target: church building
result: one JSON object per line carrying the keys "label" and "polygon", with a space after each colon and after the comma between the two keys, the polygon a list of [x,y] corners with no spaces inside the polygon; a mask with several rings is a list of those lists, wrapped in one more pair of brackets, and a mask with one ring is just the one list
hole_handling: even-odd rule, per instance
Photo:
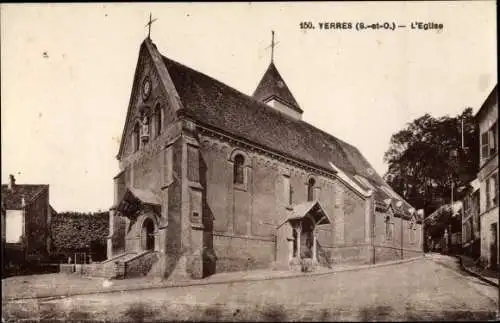
{"label": "church building", "polygon": [[114,178],[114,203],[109,213],[108,260],[100,265],[114,270],[120,278],[147,275],[173,279],[202,278],[215,273],[266,268],[286,270],[310,270],[342,263],[366,264],[422,256],[422,211],[417,211],[387,185],[357,148],[317,128],[302,120],[303,111],[272,60],[253,94],[249,96],[213,78],[162,55],[148,36],[141,45],[118,156],[120,171]]}

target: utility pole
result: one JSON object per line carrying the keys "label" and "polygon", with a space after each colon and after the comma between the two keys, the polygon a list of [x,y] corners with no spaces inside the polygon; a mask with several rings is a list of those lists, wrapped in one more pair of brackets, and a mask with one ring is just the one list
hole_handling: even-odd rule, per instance
{"label": "utility pole", "polygon": [[465,147],[464,142],[464,120],[462,116],[461,119],[461,146],[463,151]]}

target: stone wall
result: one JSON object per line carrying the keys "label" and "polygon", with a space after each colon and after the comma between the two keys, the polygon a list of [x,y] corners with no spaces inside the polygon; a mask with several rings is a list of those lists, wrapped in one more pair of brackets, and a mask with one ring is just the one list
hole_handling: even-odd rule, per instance
{"label": "stone wall", "polygon": [[[410,257],[414,255],[423,255],[422,244],[422,228],[421,224],[416,223],[414,233],[415,240],[410,241],[409,225],[410,221],[399,217],[395,217],[391,212],[382,213],[384,212],[375,212],[374,231],[375,262],[381,262],[402,259],[402,253],[404,258]],[[390,222],[394,223],[392,235],[393,235],[392,239],[388,239],[386,235],[386,226],[385,219],[388,214],[391,218]]]}
{"label": "stone wall", "polygon": [[423,256],[423,252],[421,251],[417,251],[413,250],[403,249],[403,255],[404,259],[418,257]]}
{"label": "stone wall", "polygon": [[377,246],[373,249],[375,249],[375,263],[376,263],[395,260],[401,259],[401,248],[394,247],[390,246]]}
{"label": "stone wall", "polygon": [[330,265],[347,264],[364,264],[369,263],[370,258],[367,245],[343,245],[345,246],[329,248],[327,247],[322,247],[328,255],[330,260]]}
{"label": "stone wall", "polygon": [[151,269],[158,259],[158,252],[148,252],[139,255],[129,260],[125,264],[125,278],[145,276],[149,273]]}
{"label": "stone wall", "polygon": [[355,194],[347,190],[344,194],[343,208],[344,216],[344,242],[347,244],[360,244],[364,243],[365,239],[365,207],[364,200]]}
{"label": "stone wall", "polygon": [[92,277],[96,277],[113,278],[115,275],[114,263],[93,263],[91,264],[60,264],[59,269],[60,273],[69,274],[79,275]]}
{"label": "stone wall", "polygon": [[[365,208],[364,199],[358,195],[338,179],[326,177],[320,173],[253,151],[246,150],[240,146],[228,141],[205,136],[200,136],[201,164],[201,180],[205,185],[205,197],[204,214],[213,221],[212,226],[215,233],[214,244],[218,258],[217,271],[235,268],[244,268],[249,266],[245,257],[232,258],[222,251],[231,243],[222,242],[232,240],[236,245],[242,243],[236,240],[247,240],[256,238],[275,239],[277,226],[287,217],[290,207],[307,201],[307,184],[310,178],[315,179],[314,198],[319,200],[332,222],[318,227],[318,243],[325,248],[332,248],[338,245],[346,245],[363,244],[365,240]],[[243,184],[233,184],[233,157],[239,154],[244,157],[245,180]],[[353,259],[357,261],[366,255],[355,248],[347,248],[349,251],[335,252],[339,259]],[[274,260],[274,250],[270,246],[271,256],[266,258],[269,267]],[[235,259],[239,259],[241,263],[235,264]]]}
{"label": "stone wall", "polygon": [[[491,246],[493,243],[493,237],[491,233],[491,225],[495,223],[497,224],[497,255],[498,255],[499,238],[498,225],[499,208],[495,207],[489,211],[484,214],[482,214],[480,218],[481,228],[480,250],[481,254],[481,262],[485,265],[491,265]],[[497,266],[499,263],[499,257],[497,256]]]}
{"label": "stone wall", "polygon": [[216,263],[216,272],[237,271],[252,269],[266,268],[270,267],[275,258],[275,240],[273,239],[266,240],[258,238],[233,236],[220,234],[218,235],[214,235],[214,246],[215,254],[217,258]]}

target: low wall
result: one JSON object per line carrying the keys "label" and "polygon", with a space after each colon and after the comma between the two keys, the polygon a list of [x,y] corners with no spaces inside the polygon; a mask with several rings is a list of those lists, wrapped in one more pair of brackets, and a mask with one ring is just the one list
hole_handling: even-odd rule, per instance
{"label": "low wall", "polygon": [[59,267],[59,272],[62,273],[67,274],[71,274],[75,272],[75,265],[69,264],[60,264]]}
{"label": "low wall", "polygon": [[147,275],[155,263],[158,261],[159,257],[157,252],[148,252],[139,255],[125,262],[125,278],[138,277]]}
{"label": "low wall", "polygon": [[67,274],[78,274],[84,276],[100,277],[111,278],[115,276],[115,271],[113,263],[106,263],[108,264],[100,263],[94,263],[90,264],[59,264],[59,272]]}

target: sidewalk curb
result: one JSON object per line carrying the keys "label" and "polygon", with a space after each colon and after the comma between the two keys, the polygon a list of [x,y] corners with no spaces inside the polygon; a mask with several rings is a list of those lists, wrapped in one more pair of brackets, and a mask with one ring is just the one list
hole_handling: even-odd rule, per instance
{"label": "sidewalk curb", "polygon": [[174,288],[196,286],[241,283],[255,281],[279,280],[306,277],[310,277],[332,275],[340,272],[359,271],[359,270],[383,267],[416,261],[418,260],[425,259],[424,255],[407,259],[368,265],[363,265],[349,268],[345,268],[323,272],[301,273],[291,273],[290,275],[282,276],[260,277],[254,277],[244,278],[213,281],[187,281],[171,282],[170,284],[167,282],[159,283],[158,285],[127,288],[119,288],[104,290],[92,291],[77,293],[68,293],[60,295],[42,295],[30,297],[18,297],[2,298],[2,302],[36,299],[46,299],[48,300],[75,296],[112,293],[119,293],[128,291],[132,291],[154,289],[159,289]]}
{"label": "sidewalk curb", "polygon": [[494,287],[499,287],[499,284],[492,281],[483,277],[483,276],[468,269],[463,265],[463,261],[462,258],[458,257],[457,258],[459,259],[459,263],[462,269],[470,275],[471,275],[488,284]]}

